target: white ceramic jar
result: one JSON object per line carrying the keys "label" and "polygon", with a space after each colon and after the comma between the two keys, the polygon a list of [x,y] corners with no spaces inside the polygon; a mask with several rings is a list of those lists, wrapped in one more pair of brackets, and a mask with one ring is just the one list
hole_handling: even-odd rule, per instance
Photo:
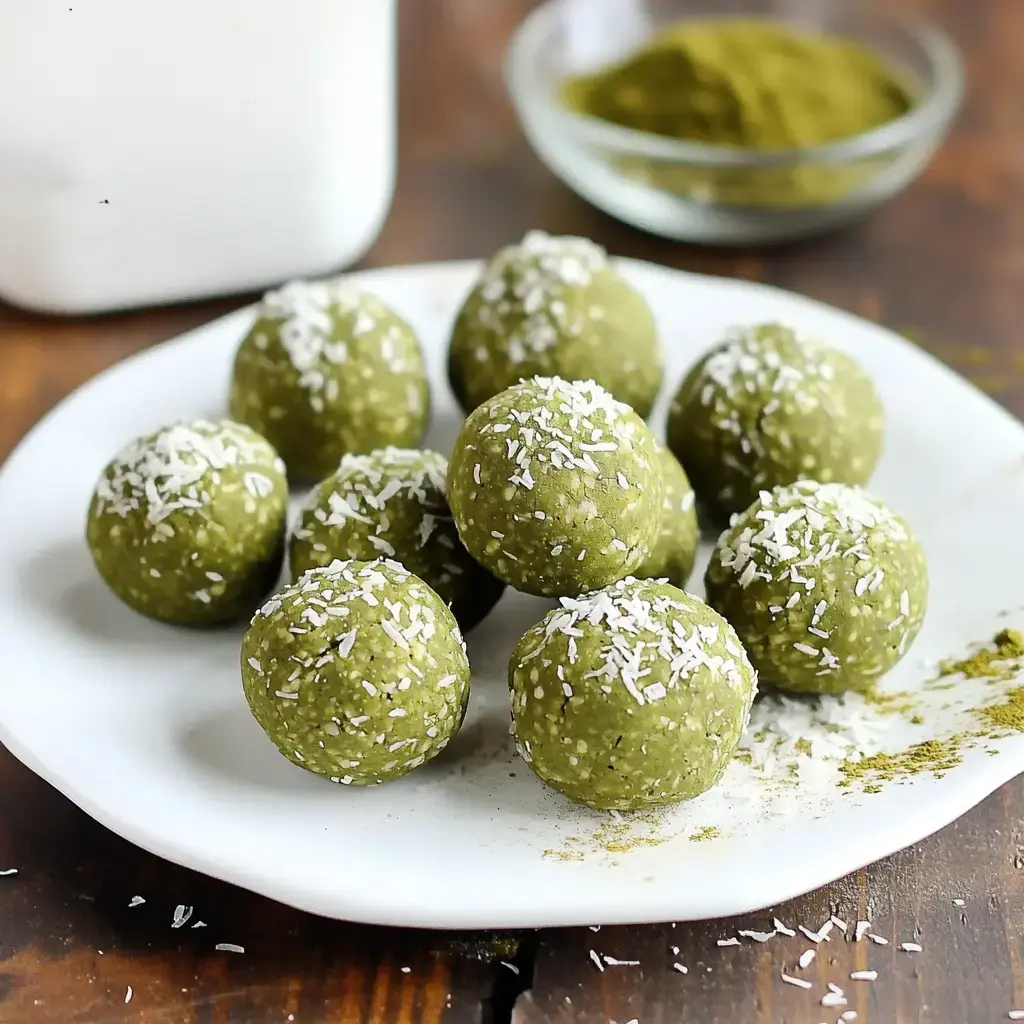
{"label": "white ceramic jar", "polygon": [[82,313],[190,299],[263,287],[287,278],[324,274],[358,259],[377,237],[390,205],[396,175],[396,0],[0,0],[0,299],[45,312]]}

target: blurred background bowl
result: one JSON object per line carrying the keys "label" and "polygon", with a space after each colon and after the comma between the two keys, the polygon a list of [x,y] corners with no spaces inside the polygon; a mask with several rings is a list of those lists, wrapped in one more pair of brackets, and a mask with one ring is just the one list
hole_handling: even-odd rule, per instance
{"label": "blurred background bowl", "polygon": [[[541,160],[560,179],[583,198],[618,219],[655,234],[689,242],[725,245],[773,243],[809,236],[854,221],[891,198],[919,175],[943,140],[963,97],[963,72],[958,52],[942,31],[919,17],[896,13],[888,0],[548,0],[531,12],[512,37],[506,57],[507,85],[524,133]],[[914,105],[907,114],[865,133],[817,147],[771,153],[683,140],[634,130],[571,111],[558,97],[565,77],[591,72],[626,57],[661,30],[685,20],[736,17],[770,18],[851,38],[866,44],[906,76],[914,93]]]}

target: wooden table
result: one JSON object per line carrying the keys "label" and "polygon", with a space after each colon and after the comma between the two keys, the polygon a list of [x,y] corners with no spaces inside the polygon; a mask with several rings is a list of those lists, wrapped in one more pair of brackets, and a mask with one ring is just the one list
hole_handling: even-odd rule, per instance
{"label": "wooden table", "polygon": [[[874,984],[847,983],[850,1006],[828,1010],[778,977],[807,944],[787,939],[720,949],[715,940],[740,928],[764,928],[773,911],[730,922],[501,935],[402,932],[324,922],[163,862],[106,832],[0,750],[0,868],[16,867],[18,875],[0,878],[0,1024],[260,1024],[367,1021],[508,1021],[572,1021],[709,1024],[832,1024],[842,1010],[855,1009],[858,1023],[988,1024],[1024,1003],[1024,780],[1018,779],[936,837],[774,911],[789,924],[816,927],[833,912],[853,921],[869,913],[882,935],[919,938],[926,951],[916,956],[865,943],[822,943],[816,980],[840,979],[870,963],[880,974]],[[399,187],[391,219],[365,265],[483,255],[532,226],[593,236],[619,253],[697,270],[763,280],[803,291],[876,320],[920,332],[921,341],[1018,412],[1024,412],[1024,59],[1024,5],[1018,0],[932,0],[926,4],[956,37],[967,55],[971,99],[951,139],[921,182],[869,221],[829,238],[763,253],[698,250],[644,236],[593,211],[555,182],[534,159],[517,131],[500,79],[500,52],[528,0],[408,0],[402,7],[402,139]],[[107,364],[247,301],[243,298],[83,321],[54,321],[0,308],[0,455],[62,395]],[[195,907],[207,930],[169,928],[177,904]],[[591,948],[641,965],[596,971],[587,956]],[[213,952],[214,940],[243,944],[245,955]],[[691,967],[686,977],[668,969],[673,958]],[[148,902],[130,910],[136,893]]]}

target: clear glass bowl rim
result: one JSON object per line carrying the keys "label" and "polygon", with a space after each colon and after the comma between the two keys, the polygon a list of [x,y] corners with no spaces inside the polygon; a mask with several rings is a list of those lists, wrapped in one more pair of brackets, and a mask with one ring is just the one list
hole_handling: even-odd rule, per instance
{"label": "clear glass bowl rim", "polygon": [[964,69],[956,46],[937,25],[918,15],[890,15],[892,21],[914,37],[931,65],[933,88],[904,115],[867,132],[819,146],[768,152],[677,139],[628,128],[572,111],[555,102],[533,74],[533,64],[542,39],[555,12],[566,0],[546,0],[527,15],[513,34],[506,51],[505,68],[506,83],[513,101],[531,118],[544,117],[556,122],[557,129],[589,145],[653,160],[697,165],[757,168],[809,163],[836,164],[859,160],[906,147],[918,141],[943,132],[961,104],[964,93]]}

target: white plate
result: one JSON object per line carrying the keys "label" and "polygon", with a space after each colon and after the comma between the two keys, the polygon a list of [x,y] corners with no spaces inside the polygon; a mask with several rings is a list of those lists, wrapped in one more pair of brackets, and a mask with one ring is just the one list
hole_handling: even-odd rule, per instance
{"label": "white plate", "polygon": [[[619,819],[582,809],[545,790],[509,749],[504,672],[510,645],[548,606],[542,601],[510,594],[469,641],[474,673],[472,707],[463,731],[443,757],[401,782],[369,790],[341,789],[293,767],[277,754],[247,713],[238,678],[237,651],[242,629],[192,633],[144,620],[111,597],[94,572],[82,538],[86,505],[100,467],[126,439],[178,418],[222,413],[231,356],[252,315],[243,310],[111,368],[75,393],[33,430],[0,473],[0,647],[0,738],[15,755],[107,827],[154,853],[304,909],[337,918],[408,926],[521,927],[704,918],[759,909],[824,883],[938,830],[1024,768],[1024,734],[995,742],[999,757],[977,748],[940,780],[926,774],[873,795],[837,790],[835,763],[803,760],[797,785],[776,768],[733,762],[721,786],[690,804],[654,814]],[[820,334],[853,352],[876,378],[889,414],[888,444],[873,488],[911,520],[928,549],[932,571],[931,608],[920,640],[891,678],[894,688],[918,688],[930,674],[927,664],[991,635],[1006,621],[998,613],[1020,608],[1019,574],[1024,557],[1024,431],[1016,421],[951,372],[897,336],[845,313],[761,285],[699,277],[633,261],[621,266],[654,306],[668,349],[668,392],[697,355],[730,324],[777,318]],[[447,453],[459,422],[443,372],[447,325],[476,268],[463,263],[390,269],[356,275],[421,329],[437,400],[429,444]],[[966,706],[994,696],[993,687],[968,682],[924,696],[927,725],[846,708],[865,744],[899,750],[914,740],[951,734],[963,725]],[[719,828],[720,837],[699,844],[688,837],[707,825]]]}

